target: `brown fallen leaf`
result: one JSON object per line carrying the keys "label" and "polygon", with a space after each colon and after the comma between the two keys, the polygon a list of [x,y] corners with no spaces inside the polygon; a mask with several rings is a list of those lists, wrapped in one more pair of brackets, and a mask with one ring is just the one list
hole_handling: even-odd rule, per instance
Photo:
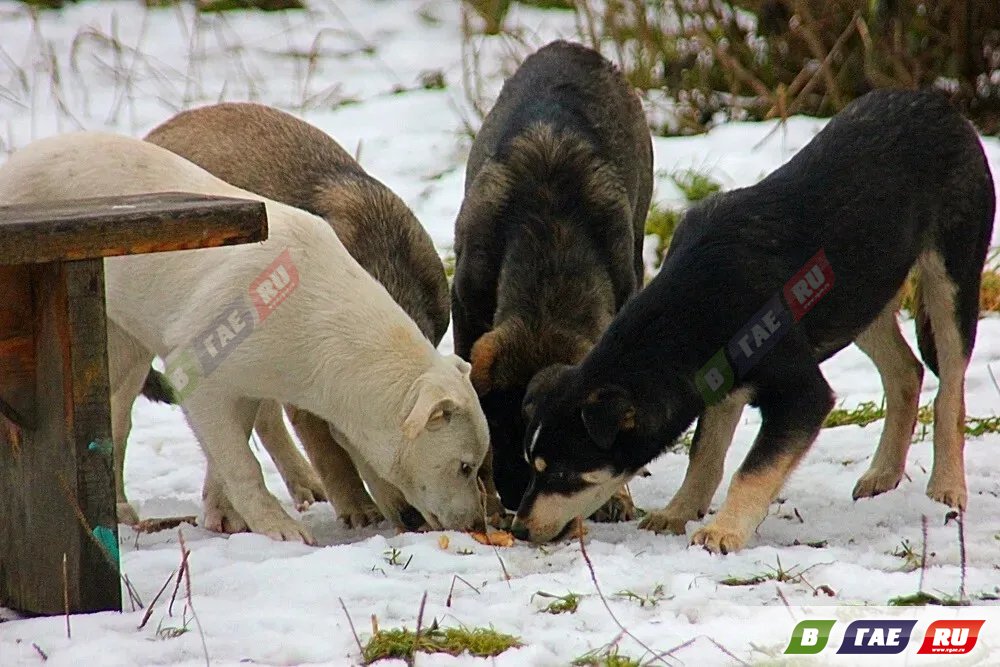
{"label": "brown fallen leaf", "polygon": [[196,516],[185,516],[158,518],[152,518],[143,520],[134,525],[133,528],[137,533],[153,533],[174,528],[183,523],[188,523],[195,526],[197,525]]}
{"label": "brown fallen leaf", "polygon": [[438,539],[438,544],[439,548],[443,550],[447,550],[449,546],[450,542],[448,535],[441,534]]}
{"label": "brown fallen leaf", "polygon": [[476,541],[484,545],[500,547],[511,547],[514,543],[514,537],[510,532],[504,531],[494,531],[487,533],[477,532],[473,531],[468,534]]}

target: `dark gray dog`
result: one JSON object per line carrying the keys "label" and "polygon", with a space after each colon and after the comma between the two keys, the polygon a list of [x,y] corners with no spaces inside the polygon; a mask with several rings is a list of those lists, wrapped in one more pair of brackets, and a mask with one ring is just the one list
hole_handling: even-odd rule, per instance
{"label": "dark gray dog", "polygon": [[[652,155],[650,135],[640,102],[618,69],[592,49],[559,40],[531,55],[505,84],[472,147],[466,175],[465,197],[456,225],[456,267],[452,302],[456,353],[473,363],[472,377],[490,426],[494,479],[505,506],[516,508],[532,475],[522,453],[523,434],[522,402],[528,382],[541,370],[552,365],[577,363],[589,350],[621,307],[643,285],[642,241],[652,184]],[[633,509],[623,494],[613,513],[628,518]]]}

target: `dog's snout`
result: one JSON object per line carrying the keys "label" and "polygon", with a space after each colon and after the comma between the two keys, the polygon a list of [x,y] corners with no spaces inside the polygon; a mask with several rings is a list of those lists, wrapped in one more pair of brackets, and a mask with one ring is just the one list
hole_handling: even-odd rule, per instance
{"label": "dog's snout", "polygon": [[420,529],[426,521],[423,516],[418,510],[412,506],[407,506],[400,514],[400,518],[405,528],[409,531],[416,531]]}

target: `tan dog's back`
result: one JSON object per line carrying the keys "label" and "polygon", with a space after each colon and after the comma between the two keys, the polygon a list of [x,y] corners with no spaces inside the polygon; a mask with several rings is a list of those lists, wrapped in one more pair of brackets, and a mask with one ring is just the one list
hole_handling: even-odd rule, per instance
{"label": "tan dog's back", "polygon": [[146,140],[176,153],[231,184],[321,216],[331,224],[350,254],[383,285],[435,346],[443,336],[449,321],[448,291],[443,266],[430,237],[403,201],[384,185],[369,175],[338,143],[321,130],[282,111],[255,103],[223,103],[182,112],[151,131]]}

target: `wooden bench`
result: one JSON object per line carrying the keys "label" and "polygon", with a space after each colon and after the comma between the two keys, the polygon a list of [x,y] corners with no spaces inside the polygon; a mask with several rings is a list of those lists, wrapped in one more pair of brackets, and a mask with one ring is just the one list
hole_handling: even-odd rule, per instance
{"label": "wooden bench", "polygon": [[265,240],[267,233],[266,213],[262,202],[179,193],[167,193],[59,202],[48,205],[0,207],[0,497],[0,605],[35,614],[121,610],[121,595],[106,340],[106,320],[103,257],[221,246]]}

